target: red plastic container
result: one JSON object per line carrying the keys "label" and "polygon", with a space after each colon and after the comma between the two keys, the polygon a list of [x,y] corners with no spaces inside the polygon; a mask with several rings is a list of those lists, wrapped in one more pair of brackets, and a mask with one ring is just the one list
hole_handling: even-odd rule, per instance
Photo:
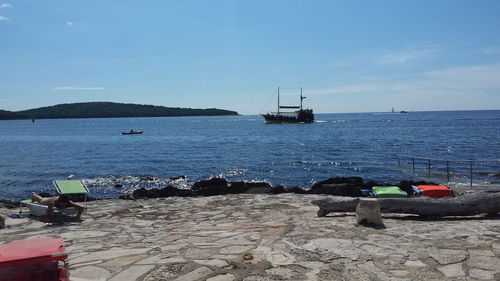
{"label": "red plastic container", "polygon": [[418,185],[417,188],[421,191],[423,196],[434,197],[444,197],[451,196],[452,192],[449,188],[445,186],[427,185]]}
{"label": "red plastic container", "polygon": [[0,281],[52,281],[56,280],[61,281],[68,281],[67,259],[68,255],[65,251],[63,244],[63,239],[58,237],[42,237],[38,238],[34,238],[18,240],[3,244],[0,244]]}

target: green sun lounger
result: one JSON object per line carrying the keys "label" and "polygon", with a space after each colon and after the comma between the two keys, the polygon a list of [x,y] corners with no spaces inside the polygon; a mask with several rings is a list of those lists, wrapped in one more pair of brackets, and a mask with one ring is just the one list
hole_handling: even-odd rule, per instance
{"label": "green sun lounger", "polygon": [[375,198],[402,198],[406,197],[406,192],[401,191],[398,186],[373,186],[372,189],[375,193],[376,194]]}

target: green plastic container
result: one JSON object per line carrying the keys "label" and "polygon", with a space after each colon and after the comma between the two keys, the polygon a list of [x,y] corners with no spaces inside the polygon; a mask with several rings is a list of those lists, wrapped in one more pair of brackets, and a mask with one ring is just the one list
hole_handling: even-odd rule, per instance
{"label": "green plastic container", "polygon": [[377,198],[402,198],[406,197],[406,194],[402,191],[401,191],[399,187],[395,186],[375,186],[371,189],[375,192]]}

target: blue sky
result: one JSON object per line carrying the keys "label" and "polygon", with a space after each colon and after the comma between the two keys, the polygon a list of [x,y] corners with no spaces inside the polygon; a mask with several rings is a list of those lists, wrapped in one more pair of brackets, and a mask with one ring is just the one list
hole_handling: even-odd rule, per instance
{"label": "blue sky", "polygon": [[[0,0],[0,109],[19,110],[62,103],[105,101],[199,108],[214,107],[235,110],[242,114],[257,114],[272,109],[277,86],[302,86],[307,97],[305,104],[319,113],[388,111],[393,107],[397,110],[447,110],[500,109],[500,1],[472,0],[399,1],[309,0],[226,1],[154,0],[145,1],[111,0]],[[287,91],[282,98],[288,103],[298,102],[297,92]]]}

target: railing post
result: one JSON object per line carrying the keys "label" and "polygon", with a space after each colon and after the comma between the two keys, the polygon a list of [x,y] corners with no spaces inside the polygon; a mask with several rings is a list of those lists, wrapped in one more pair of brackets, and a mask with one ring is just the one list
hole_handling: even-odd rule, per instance
{"label": "railing post", "polygon": [[428,163],[428,173],[430,176],[431,172],[431,161],[429,158]]}
{"label": "railing post", "polygon": [[414,174],[415,170],[415,159],[416,158],[412,157],[412,171]]}
{"label": "railing post", "polygon": [[470,161],[470,185],[472,188],[473,184],[473,161]]}
{"label": "railing post", "polygon": [[451,181],[450,180],[449,167],[449,161],[446,161],[447,175],[447,182]]}

